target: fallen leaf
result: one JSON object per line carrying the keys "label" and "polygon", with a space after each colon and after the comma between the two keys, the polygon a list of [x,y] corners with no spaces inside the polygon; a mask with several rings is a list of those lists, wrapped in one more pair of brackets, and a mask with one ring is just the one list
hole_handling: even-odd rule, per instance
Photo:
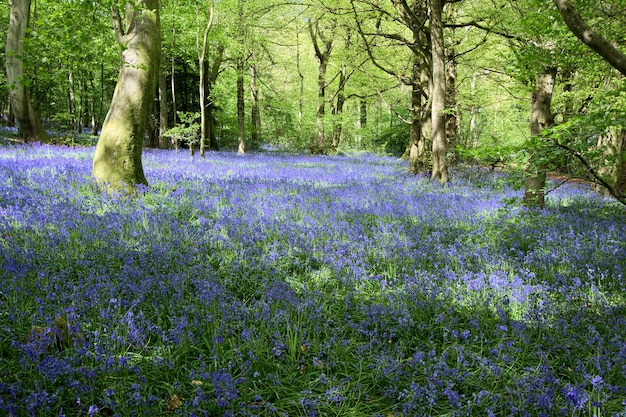
{"label": "fallen leaf", "polygon": [[170,411],[174,410],[178,408],[183,404],[179,397],[177,395],[173,395],[169,401],[167,405],[167,410]]}

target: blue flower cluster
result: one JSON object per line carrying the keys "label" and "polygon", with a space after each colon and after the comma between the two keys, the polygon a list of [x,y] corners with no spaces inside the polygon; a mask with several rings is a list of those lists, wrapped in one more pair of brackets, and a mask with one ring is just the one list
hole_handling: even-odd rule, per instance
{"label": "blue flower cluster", "polygon": [[214,153],[197,160],[173,151],[144,151],[144,167],[152,186],[132,197],[102,193],[90,180],[92,149],[27,145],[0,148],[0,414],[10,416],[314,416],[337,415],[390,416],[541,416],[626,415],[626,226],[624,209],[579,185],[564,185],[548,195],[547,209],[530,212],[515,203],[521,193],[509,187],[506,175],[467,167],[456,168],[448,187],[406,174],[402,161],[377,156],[331,157]]}

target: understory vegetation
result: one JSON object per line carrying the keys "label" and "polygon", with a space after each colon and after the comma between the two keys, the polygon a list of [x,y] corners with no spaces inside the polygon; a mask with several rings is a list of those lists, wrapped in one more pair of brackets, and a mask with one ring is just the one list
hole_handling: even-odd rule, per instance
{"label": "understory vegetation", "polygon": [[512,188],[505,173],[459,166],[447,187],[406,173],[406,164],[393,158],[363,155],[330,157],[258,154],[209,153],[205,159],[190,160],[186,152],[145,150],[144,169],[151,186],[133,197],[106,195],[91,184],[92,148],[69,148],[40,145],[10,145],[0,148],[0,412],[9,416],[526,416],[626,416],[626,282],[626,225],[624,208],[581,185],[567,183],[548,193],[547,208],[533,212],[518,205],[522,192]]}

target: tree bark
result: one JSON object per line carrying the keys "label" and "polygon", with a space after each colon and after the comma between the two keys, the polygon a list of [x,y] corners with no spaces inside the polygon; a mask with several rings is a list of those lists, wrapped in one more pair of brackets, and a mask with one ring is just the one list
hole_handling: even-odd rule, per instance
{"label": "tree bark", "polygon": [[256,65],[254,63],[250,65],[250,87],[251,109],[251,140],[253,148],[260,143],[260,139],[261,123],[259,101],[259,89],[257,80],[258,76]]}
{"label": "tree bark", "polygon": [[206,97],[207,97],[206,90],[206,83],[207,85],[206,76],[207,74],[205,69],[206,61],[206,55],[208,36],[212,26],[214,17],[214,3],[212,0],[210,7],[210,13],[209,20],[204,30],[202,44],[201,48],[198,41],[197,44],[199,68],[199,90],[200,112],[200,123],[201,129],[199,149],[200,148],[200,157],[205,157],[205,147],[207,136],[207,128],[206,117],[207,110]]}
{"label": "tree bark", "polygon": [[112,9],[113,21],[118,41],[123,47],[121,68],[111,104],[103,125],[102,132],[96,148],[93,164],[93,175],[99,183],[114,189],[125,189],[130,192],[134,191],[136,185],[147,184],[143,169],[141,157],[146,128],[156,90],[159,68],[161,41],[159,26],[159,0],[134,0],[126,2],[125,24],[123,25],[117,2],[113,2]]}
{"label": "tree bark", "polygon": [[165,74],[162,67],[160,67],[159,72],[158,86],[159,104],[159,149],[168,149],[169,147],[168,140],[164,133],[168,130],[168,124],[169,108],[167,94],[167,88]]}
{"label": "tree bark", "polygon": [[567,26],[573,34],[622,74],[626,76],[626,55],[607,41],[586,24],[572,4],[567,0],[553,0]]}
{"label": "tree bark", "polygon": [[31,0],[10,0],[10,17],[5,46],[7,81],[9,88],[9,102],[25,142],[31,141],[50,142],[50,138],[43,128],[38,114],[32,106],[27,86],[29,81],[24,69],[23,59],[24,55],[24,41],[30,15]]}
{"label": "tree bark", "polygon": [[[530,124],[531,136],[535,137],[540,135],[543,130],[553,125],[553,115],[551,111],[551,102],[557,70],[556,68],[547,68],[545,71],[537,76],[536,87],[531,96],[531,122]],[[537,148],[531,156],[530,166],[527,171],[525,182],[525,191],[523,199],[524,204],[528,207],[534,207],[541,208],[545,206],[545,188],[547,165],[542,159],[543,155],[539,154]]]}
{"label": "tree bark", "polygon": [[[319,22],[314,22],[310,21],[308,26],[310,35],[312,40],[318,65],[317,98],[316,123],[316,141],[310,147],[311,153],[325,153],[326,151],[324,120],[325,116],[325,105],[326,75],[328,63],[333,46],[333,41],[332,36],[327,38],[321,31],[319,27]],[[323,45],[320,48],[320,40]]]}
{"label": "tree bark", "polygon": [[239,45],[239,49],[237,53],[237,78],[236,83],[237,105],[238,129],[238,154],[244,154],[246,150],[245,111],[244,92],[244,45],[246,36],[245,31],[244,13],[243,0],[237,0],[238,13],[237,38]]}
{"label": "tree bark", "polygon": [[213,87],[220,73],[220,69],[223,59],[224,45],[219,45],[210,70],[207,69],[208,73],[207,80],[208,81],[207,96],[206,130],[208,135],[210,149],[215,151],[219,150],[219,145],[217,141],[214,112],[215,107],[213,93]]}
{"label": "tree bark", "polygon": [[244,58],[240,55],[237,59],[237,106],[238,128],[238,153],[243,155],[246,151],[246,142],[245,119],[244,84],[244,77],[243,73],[244,69]]}
{"label": "tree bark", "polygon": [[432,124],[432,141],[433,139],[432,156],[433,163],[432,170],[431,179],[440,181],[443,184],[447,183],[449,179],[446,157],[446,133],[445,129],[446,121],[446,117],[444,113],[446,102],[445,90],[446,86],[445,57],[442,14],[443,8],[443,4],[442,0],[431,0],[431,13],[430,22],[432,53],[432,81],[433,81],[431,114]]}
{"label": "tree bark", "polygon": [[409,172],[413,174],[417,174],[424,171],[424,164],[423,155],[419,154],[424,150],[422,134],[422,99],[423,95],[421,79],[422,64],[417,55],[413,56],[413,69],[411,99],[411,121],[410,134],[409,157]]}
{"label": "tree bark", "polygon": [[344,91],[347,80],[347,69],[344,63],[342,66],[339,81],[339,86],[336,95],[336,101],[332,112],[334,117],[333,124],[333,135],[331,144],[332,148],[336,150],[339,145],[341,139],[343,128],[343,121],[341,120],[343,113],[343,109],[345,102],[345,96]]}
{"label": "tree bark", "polygon": [[445,129],[446,133],[447,149],[448,149],[447,156],[448,157],[447,162],[449,165],[453,165],[458,161],[457,148],[458,132],[459,126],[458,117],[456,81],[457,77],[457,70],[454,50],[450,50],[448,54],[448,58],[446,62],[446,108],[450,110],[446,115]]}
{"label": "tree bark", "polygon": [[602,151],[602,158],[603,163],[598,167],[598,174],[604,177],[607,183],[611,184],[615,191],[626,197],[626,129],[612,128],[598,138],[598,144],[597,148]]}

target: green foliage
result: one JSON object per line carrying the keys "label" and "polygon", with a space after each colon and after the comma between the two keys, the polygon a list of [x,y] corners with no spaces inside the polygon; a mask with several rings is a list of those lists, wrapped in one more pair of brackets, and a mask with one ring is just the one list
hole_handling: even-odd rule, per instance
{"label": "green foliage", "polygon": [[178,112],[178,116],[179,122],[176,127],[169,129],[165,132],[165,136],[179,143],[183,143],[191,146],[199,143],[199,138],[201,126],[200,125],[200,114],[196,112]]}
{"label": "green foliage", "polygon": [[402,156],[405,152],[409,144],[410,125],[402,123],[397,123],[384,129],[376,136],[371,139],[371,142],[373,146],[370,150],[385,154],[397,156]]}
{"label": "green foliage", "polygon": [[519,163],[521,152],[526,148],[523,146],[504,146],[482,146],[471,149],[457,147],[458,153],[462,160],[472,164],[489,167],[493,169],[506,167],[514,163]]}

